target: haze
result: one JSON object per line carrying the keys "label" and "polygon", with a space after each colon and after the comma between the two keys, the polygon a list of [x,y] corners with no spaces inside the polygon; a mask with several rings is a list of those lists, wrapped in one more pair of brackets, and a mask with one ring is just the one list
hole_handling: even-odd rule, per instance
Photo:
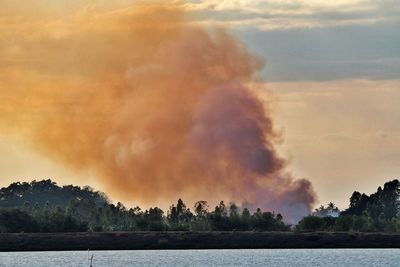
{"label": "haze", "polygon": [[[371,192],[385,181],[397,178],[400,172],[400,83],[398,75],[400,71],[399,26],[399,7],[396,1],[337,1],[333,4],[325,1],[272,1],[174,1],[176,5],[183,6],[188,13],[186,23],[207,29],[221,26],[247,46],[247,50],[265,59],[265,65],[257,79],[251,81],[258,88],[257,93],[268,103],[277,132],[281,132],[282,143],[274,140],[281,156],[290,159],[286,169],[296,177],[311,180],[319,200],[312,205],[332,201],[342,208],[346,208],[351,191]],[[89,91],[106,85],[102,82],[86,84],[82,76],[98,75],[110,68],[88,64],[97,60],[92,55],[99,55],[105,47],[104,36],[97,36],[102,43],[91,48],[93,53],[76,55],[77,48],[95,44],[96,40],[75,43],[69,54],[52,53],[52,59],[66,64],[50,64],[44,59],[57,49],[47,42],[50,35],[54,40],[67,38],[75,29],[114,32],[113,24],[106,24],[135,7],[131,1],[95,1],[38,1],[26,3],[5,0],[0,3],[0,78],[1,127],[0,152],[0,185],[4,186],[16,180],[30,180],[50,177],[61,184],[90,184],[110,194],[113,199],[127,198],[110,189],[109,184],[99,181],[96,172],[91,169],[77,168],[65,163],[65,156],[51,156],[27,137],[40,120],[55,110],[42,108],[43,102],[54,101],[52,88],[56,88],[61,76],[63,83],[58,86],[70,90],[85,87]],[[91,108],[97,110],[100,104],[104,113],[113,110],[114,104],[107,101],[110,92],[106,91],[101,101]],[[122,69],[119,61],[108,60],[114,70]],[[112,53],[123,53],[127,47],[116,46],[119,50]],[[126,78],[137,74],[123,70]],[[147,147],[148,143],[141,142],[137,148]],[[119,84],[113,80],[108,80],[109,86]],[[109,36],[109,47],[113,46],[113,37]],[[45,133],[47,124],[41,124],[41,130]],[[83,62],[74,62],[79,57]],[[80,164],[91,164],[82,160]],[[65,63],[69,56],[72,61]]]}

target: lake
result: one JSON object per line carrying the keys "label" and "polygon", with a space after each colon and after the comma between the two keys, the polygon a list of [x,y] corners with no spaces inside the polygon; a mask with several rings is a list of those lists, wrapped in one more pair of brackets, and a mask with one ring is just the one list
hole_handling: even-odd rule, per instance
{"label": "lake", "polygon": [[[155,266],[159,267],[164,266],[178,267],[189,266],[300,266],[304,267],[313,266],[322,266],[326,267],[333,266],[400,266],[400,249],[272,249],[254,249],[250,250],[153,250],[139,251],[94,251],[89,254],[94,254],[93,267],[148,266]],[[0,252],[0,266],[15,267],[88,267],[88,251],[71,251],[67,252]]]}

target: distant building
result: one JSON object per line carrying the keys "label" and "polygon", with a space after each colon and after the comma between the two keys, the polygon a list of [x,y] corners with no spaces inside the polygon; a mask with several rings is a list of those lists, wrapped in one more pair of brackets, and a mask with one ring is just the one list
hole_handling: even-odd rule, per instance
{"label": "distant building", "polygon": [[330,210],[327,212],[325,217],[333,217],[335,218],[339,217],[340,213],[339,209],[335,210]]}
{"label": "distant building", "polygon": [[339,217],[340,213],[340,211],[333,203],[329,203],[327,207],[322,206],[315,210],[312,214],[313,216],[324,217],[330,217],[335,218]]}

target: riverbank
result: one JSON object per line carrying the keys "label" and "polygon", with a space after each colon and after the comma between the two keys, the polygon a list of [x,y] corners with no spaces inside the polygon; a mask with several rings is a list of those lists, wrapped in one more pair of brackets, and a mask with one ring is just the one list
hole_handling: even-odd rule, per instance
{"label": "riverbank", "polygon": [[118,232],[96,233],[42,233],[0,234],[0,251],[51,251],[74,250],[134,250],[157,249],[234,249],[269,248],[400,248],[400,234],[376,233],[328,233],[324,232],[306,233],[280,232],[214,232]]}

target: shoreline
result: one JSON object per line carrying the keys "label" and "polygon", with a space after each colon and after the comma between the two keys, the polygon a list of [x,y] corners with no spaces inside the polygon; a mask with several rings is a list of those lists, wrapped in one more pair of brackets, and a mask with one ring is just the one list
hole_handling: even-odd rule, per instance
{"label": "shoreline", "polygon": [[23,251],[59,251],[82,250],[146,250],[169,249],[269,249],[286,248],[290,249],[297,248],[400,248],[400,233],[360,233],[300,232],[250,232],[230,231],[178,232],[163,232],[148,231],[144,232],[101,232],[69,233],[0,233],[0,252]]}

